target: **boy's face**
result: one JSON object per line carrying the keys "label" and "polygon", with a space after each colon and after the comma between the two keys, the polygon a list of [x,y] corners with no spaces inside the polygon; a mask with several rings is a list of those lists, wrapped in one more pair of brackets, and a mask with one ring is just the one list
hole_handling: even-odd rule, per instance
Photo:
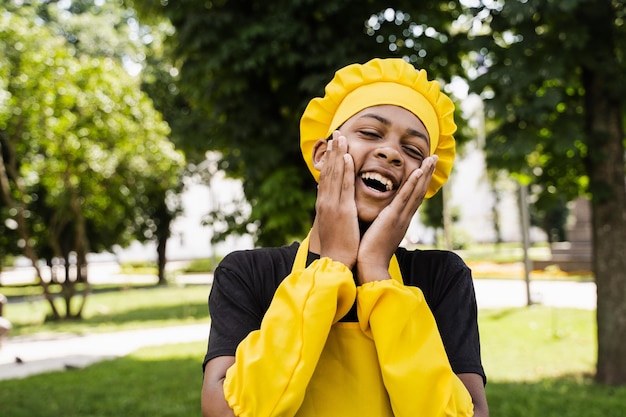
{"label": "boy's face", "polygon": [[418,117],[406,109],[392,105],[380,105],[364,109],[346,121],[338,130],[347,138],[348,150],[354,161],[356,177],[355,182],[355,197],[359,220],[368,223],[372,222],[378,215],[392,200],[399,188],[413,171],[420,167],[423,161],[430,153],[429,136],[425,126]]}

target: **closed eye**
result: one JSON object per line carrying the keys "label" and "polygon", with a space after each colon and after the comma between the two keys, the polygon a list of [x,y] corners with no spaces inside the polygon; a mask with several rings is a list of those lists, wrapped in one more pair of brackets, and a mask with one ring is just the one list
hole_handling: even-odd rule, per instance
{"label": "closed eye", "polygon": [[359,133],[367,138],[372,139],[381,139],[382,137],[382,135],[375,131],[361,130],[360,129]]}
{"label": "closed eye", "polygon": [[410,146],[405,146],[404,148],[406,153],[412,158],[420,160],[424,159],[424,156],[422,151],[418,148],[417,148]]}

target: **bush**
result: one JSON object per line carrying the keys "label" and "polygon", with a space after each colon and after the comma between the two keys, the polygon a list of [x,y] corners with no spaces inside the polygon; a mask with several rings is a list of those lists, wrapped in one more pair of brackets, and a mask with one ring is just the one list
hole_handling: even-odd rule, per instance
{"label": "bush", "polygon": [[120,265],[120,272],[123,274],[156,275],[158,274],[158,267],[156,262],[148,261],[136,261],[132,262],[125,262]]}
{"label": "bush", "polygon": [[217,265],[218,265],[221,259],[213,258],[204,258],[200,259],[196,259],[190,262],[188,266],[182,269],[182,272],[187,273],[212,273]]}

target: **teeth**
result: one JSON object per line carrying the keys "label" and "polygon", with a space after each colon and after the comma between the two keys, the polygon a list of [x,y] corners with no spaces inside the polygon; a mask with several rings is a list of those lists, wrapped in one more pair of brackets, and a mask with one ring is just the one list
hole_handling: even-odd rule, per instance
{"label": "teeth", "polygon": [[391,191],[393,188],[393,182],[389,179],[385,177],[378,173],[368,172],[366,172],[361,175],[361,178],[365,179],[374,180],[379,182],[384,185],[387,191]]}

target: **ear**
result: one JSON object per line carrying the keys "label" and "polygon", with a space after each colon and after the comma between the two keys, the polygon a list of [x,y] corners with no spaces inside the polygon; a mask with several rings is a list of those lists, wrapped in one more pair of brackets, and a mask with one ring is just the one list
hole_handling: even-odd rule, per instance
{"label": "ear", "polygon": [[327,149],[328,143],[326,139],[320,139],[314,144],[313,153],[312,157],[313,165],[318,171],[321,171],[325,160],[325,154]]}

